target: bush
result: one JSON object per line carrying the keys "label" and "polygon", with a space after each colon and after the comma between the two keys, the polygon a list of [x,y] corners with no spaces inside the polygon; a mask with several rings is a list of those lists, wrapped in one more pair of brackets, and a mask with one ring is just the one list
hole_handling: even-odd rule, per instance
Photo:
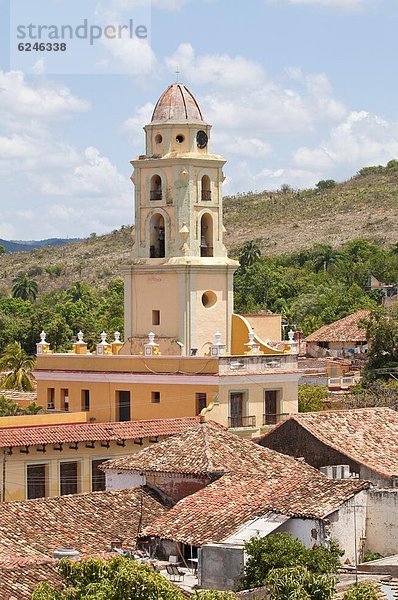
{"label": "bush", "polygon": [[311,573],[306,567],[295,567],[293,568],[284,568],[272,570],[267,577],[266,584],[270,594],[270,600],[329,600],[333,598],[335,590],[336,579],[327,575],[318,575]]}
{"label": "bush", "polygon": [[371,583],[367,582],[363,582],[348,590],[344,595],[342,600],[377,600],[378,598],[377,592],[375,587]]}
{"label": "bush", "polygon": [[365,553],[364,557],[363,562],[369,562],[383,558],[383,555],[377,552],[373,553],[369,552],[371,553]]}
{"label": "bush", "polygon": [[306,548],[301,542],[295,539],[289,533],[276,533],[263,538],[257,537],[252,538],[244,545],[248,558],[240,584],[240,589],[249,589],[266,585],[268,574],[275,569],[298,567],[305,567],[314,574],[324,574],[335,573],[339,564],[339,549],[333,545],[330,550],[323,547],[318,547],[311,549]]}
{"label": "bush", "polygon": [[336,185],[336,181],[331,179],[327,180],[321,180],[316,184],[316,188],[321,191],[324,190],[334,188]]}
{"label": "bush", "polygon": [[58,562],[58,569],[66,584],[65,591],[60,592],[46,583],[39,584],[33,593],[32,600],[84,600],[121,600],[163,600],[184,600],[183,594],[169,581],[146,565],[140,564],[133,560],[117,557],[111,560],[91,559],[75,562],[65,559]]}
{"label": "bush", "polygon": [[298,390],[298,406],[299,412],[310,412],[319,411],[323,409],[323,401],[328,398],[328,389],[324,386],[312,386],[307,384],[305,385],[299,385]]}

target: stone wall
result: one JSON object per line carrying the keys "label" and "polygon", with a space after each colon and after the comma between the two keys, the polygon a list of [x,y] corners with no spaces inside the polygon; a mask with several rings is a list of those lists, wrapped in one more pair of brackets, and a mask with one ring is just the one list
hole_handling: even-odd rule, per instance
{"label": "stone wall", "polygon": [[398,554],[398,489],[373,489],[368,493],[367,524],[366,552],[376,552],[386,556]]}

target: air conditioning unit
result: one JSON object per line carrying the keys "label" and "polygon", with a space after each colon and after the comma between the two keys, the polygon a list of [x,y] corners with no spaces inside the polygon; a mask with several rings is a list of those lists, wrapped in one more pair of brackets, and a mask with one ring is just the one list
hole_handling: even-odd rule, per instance
{"label": "air conditioning unit", "polygon": [[47,407],[48,410],[52,410],[55,409],[55,403],[53,402],[48,402]]}

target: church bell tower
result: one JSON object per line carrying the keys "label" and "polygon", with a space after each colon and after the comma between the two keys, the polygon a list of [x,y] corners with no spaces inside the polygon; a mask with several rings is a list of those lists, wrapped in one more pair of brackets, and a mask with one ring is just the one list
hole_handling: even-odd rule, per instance
{"label": "church bell tower", "polygon": [[233,275],[239,263],[228,258],[223,239],[222,185],[224,160],[210,151],[210,125],[205,122],[199,106],[191,92],[182,84],[176,83],[167,88],[156,104],[150,124],[144,127],[146,138],[146,152],[131,162],[134,168],[132,179],[135,189],[135,237],[131,262],[123,268],[125,283],[125,339],[130,341],[131,354],[139,354],[150,330],[155,333],[162,355],[206,355],[218,330],[229,352],[231,341],[231,323],[233,308]]}

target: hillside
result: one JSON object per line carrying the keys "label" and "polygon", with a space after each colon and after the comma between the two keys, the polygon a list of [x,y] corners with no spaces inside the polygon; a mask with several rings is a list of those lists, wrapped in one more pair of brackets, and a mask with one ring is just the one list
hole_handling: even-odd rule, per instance
{"label": "hillside", "polygon": [[3,246],[7,252],[11,252],[30,251],[35,248],[47,247],[50,246],[61,246],[74,241],[79,241],[79,238],[72,239],[52,238],[50,239],[41,240],[35,241],[26,241],[8,240],[0,239],[0,246]]}
{"label": "hillside", "polygon": [[73,283],[80,280],[101,288],[105,286],[107,282],[118,274],[119,265],[128,259],[132,243],[131,228],[125,227],[106,235],[58,246],[37,248],[28,252],[16,252],[0,256],[0,297],[4,290],[12,285],[12,280],[17,274],[27,273],[38,282],[40,291],[49,291],[61,288],[67,288]]}
{"label": "hillside", "polygon": [[364,174],[322,192],[315,190],[250,194],[225,198],[224,203],[225,225],[227,229],[226,243],[228,247],[236,247],[250,239],[257,239],[265,254],[278,255],[302,250],[320,243],[338,247],[355,238],[363,238],[384,247],[396,243],[398,239],[398,168],[376,168],[363,169]]}
{"label": "hillside", "polygon": [[[252,193],[225,198],[224,205],[227,247],[232,252],[247,240],[256,239],[261,246],[264,254],[276,255],[310,248],[319,242],[337,247],[350,240],[361,237],[385,247],[398,242],[398,168],[380,168],[363,169],[364,174],[325,191],[312,190]],[[131,228],[124,227],[120,230],[107,235],[68,244],[61,247],[43,247],[27,252],[19,252],[0,256],[0,292],[10,287],[13,278],[17,274],[26,272],[38,282],[40,290],[47,291],[58,288],[65,288],[78,279],[102,288],[109,279],[118,274],[120,264],[128,260],[132,242]]]}

